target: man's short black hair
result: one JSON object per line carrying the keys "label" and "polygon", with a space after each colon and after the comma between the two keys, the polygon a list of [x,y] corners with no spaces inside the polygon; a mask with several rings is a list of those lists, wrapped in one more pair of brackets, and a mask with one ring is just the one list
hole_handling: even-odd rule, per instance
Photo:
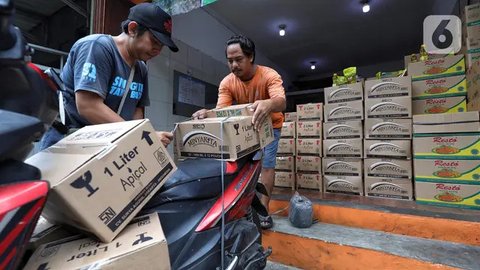
{"label": "man's short black hair", "polygon": [[[253,41],[247,37],[242,35],[237,35],[233,36],[227,41],[226,46],[227,47],[230,45],[235,44],[239,44],[244,54],[249,57],[252,57],[252,63],[254,63],[255,59],[255,45]],[[225,49],[225,53],[226,55],[226,51]]]}
{"label": "man's short black hair", "polygon": [[[121,23],[121,28],[123,32],[123,33],[128,34],[128,24],[133,21],[129,19],[125,20]],[[138,26],[137,31],[137,35],[140,36],[144,34],[148,29],[148,28],[138,23],[137,22]]]}

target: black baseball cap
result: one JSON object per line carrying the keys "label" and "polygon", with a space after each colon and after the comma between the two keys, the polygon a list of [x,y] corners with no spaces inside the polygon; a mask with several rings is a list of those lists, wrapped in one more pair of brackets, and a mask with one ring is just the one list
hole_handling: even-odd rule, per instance
{"label": "black baseball cap", "polygon": [[136,22],[148,28],[157,40],[163,44],[169,47],[171,51],[176,52],[179,50],[171,38],[172,26],[172,20],[170,15],[161,9],[158,5],[150,3],[142,3],[132,7],[129,12],[128,19]]}

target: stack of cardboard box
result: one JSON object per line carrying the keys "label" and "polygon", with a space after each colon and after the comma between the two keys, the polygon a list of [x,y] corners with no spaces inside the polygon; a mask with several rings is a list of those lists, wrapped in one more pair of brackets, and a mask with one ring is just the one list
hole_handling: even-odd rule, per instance
{"label": "stack of cardboard box", "polygon": [[296,127],[296,113],[285,113],[285,121],[283,124],[281,132],[281,136],[277,153],[275,170],[276,170],[275,176],[275,180],[274,185],[278,187],[288,187],[293,189],[295,188],[296,178],[295,169],[296,171],[295,162],[295,149]]}
{"label": "stack of cardboard box", "polygon": [[468,208],[480,209],[480,125],[478,112],[467,112],[465,113],[414,116],[413,123],[414,135],[413,144],[415,176],[415,187],[416,199],[419,203]]}
{"label": "stack of cardboard box", "polygon": [[307,104],[297,105],[297,130],[296,153],[296,158],[297,188],[307,188],[322,191],[322,132],[323,110],[323,103],[311,103]]}
{"label": "stack of cardboard box", "polygon": [[364,118],[364,108],[363,103],[364,95],[362,82],[330,87],[324,89],[325,99],[325,113],[323,151],[324,155],[323,170],[324,192],[363,195],[363,190],[362,169],[363,145],[362,147],[363,131],[362,121]]}
{"label": "stack of cardboard box", "polygon": [[426,114],[453,113],[463,112],[467,111],[467,87],[465,77],[465,62],[464,55],[460,54],[458,55],[450,55],[440,58],[432,59],[420,62],[410,63],[408,66],[408,74],[412,77],[413,97],[413,115]]}
{"label": "stack of cardboard box", "polygon": [[410,76],[369,80],[365,81],[365,113],[364,170],[365,192],[366,196],[413,200],[412,179],[411,140],[412,129],[411,82]]}
{"label": "stack of cardboard box", "polygon": [[68,136],[56,144],[29,158],[26,162],[40,169],[43,178],[48,180],[51,188],[47,202],[42,214],[48,222],[55,224],[66,224],[75,229],[75,234],[87,232],[103,242],[108,243],[115,239],[119,242],[126,243],[120,248],[114,248],[111,244],[102,244],[98,240],[81,235],[82,240],[64,239],[59,242],[45,243],[65,237],[70,234],[56,226],[46,225],[34,238],[33,248],[40,245],[28,263],[26,269],[54,269],[87,268],[102,264],[110,264],[122,269],[136,268],[135,262],[142,265],[141,261],[151,259],[142,250],[151,248],[159,265],[169,265],[168,247],[158,217],[143,217],[149,221],[148,231],[154,241],[136,246],[130,244],[138,239],[138,234],[147,231],[147,226],[140,231],[131,229],[133,225],[127,226],[140,210],[159,189],[176,169],[175,165],[147,119],[91,126],[87,126]]}

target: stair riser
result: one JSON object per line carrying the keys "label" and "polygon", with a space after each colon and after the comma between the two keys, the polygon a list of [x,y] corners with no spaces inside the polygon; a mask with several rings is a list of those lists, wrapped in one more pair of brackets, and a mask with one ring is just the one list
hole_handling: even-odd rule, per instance
{"label": "stair riser", "polygon": [[265,231],[263,234],[263,245],[272,247],[273,252],[269,260],[297,267],[303,269],[396,269],[400,270],[423,269],[457,269],[448,266],[433,264],[416,260],[393,255],[366,249],[334,244],[325,242],[272,231]]}
{"label": "stair riser", "polygon": [[[437,218],[385,212],[381,211],[368,210],[326,205],[314,204],[314,217],[321,222],[352,227],[382,231],[397,234],[454,242],[464,244],[480,246],[480,223]],[[281,209],[288,207],[289,201],[272,200],[269,207],[271,212],[275,212]],[[287,215],[286,210],[279,215]]]}

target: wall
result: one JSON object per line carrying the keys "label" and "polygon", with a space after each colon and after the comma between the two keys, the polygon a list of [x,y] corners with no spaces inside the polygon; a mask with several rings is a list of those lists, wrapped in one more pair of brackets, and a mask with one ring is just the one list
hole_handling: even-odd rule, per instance
{"label": "wall", "polygon": [[[150,106],[146,108],[146,117],[149,118],[156,130],[163,131],[169,131],[173,130],[176,122],[184,121],[187,117],[176,115],[173,114],[173,78],[174,70],[176,70],[212,84],[217,85],[229,72],[225,63],[216,60],[202,52],[176,39],[176,43],[179,48],[179,52],[173,53],[167,48],[163,49],[161,54],[147,63],[149,71],[149,84]],[[168,149],[172,154],[172,145]]]}

